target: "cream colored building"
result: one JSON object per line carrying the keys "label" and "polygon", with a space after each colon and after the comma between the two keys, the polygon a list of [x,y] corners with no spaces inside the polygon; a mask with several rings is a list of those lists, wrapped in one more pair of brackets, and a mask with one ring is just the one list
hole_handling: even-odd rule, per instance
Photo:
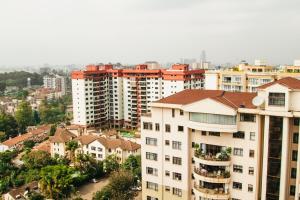
{"label": "cream colored building", "polygon": [[143,200],[177,200],[181,199],[190,200],[260,200],[299,200],[300,162],[298,158],[300,150],[299,141],[300,93],[300,80],[292,78],[285,78],[259,87],[257,93],[251,93],[241,92],[237,93],[218,90],[186,90],[155,102],[151,103],[151,114],[142,117],[141,139],[142,143],[142,161],[143,165],[142,172]]}
{"label": "cream colored building", "polygon": [[300,66],[286,66],[281,70],[277,70],[271,66],[259,65],[255,65],[241,64],[231,69],[222,70],[214,71],[206,71],[205,76],[205,89],[213,89],[237,92],[257,92],[257,88],[262,85],[286,77],[292,77],[300,79]]}

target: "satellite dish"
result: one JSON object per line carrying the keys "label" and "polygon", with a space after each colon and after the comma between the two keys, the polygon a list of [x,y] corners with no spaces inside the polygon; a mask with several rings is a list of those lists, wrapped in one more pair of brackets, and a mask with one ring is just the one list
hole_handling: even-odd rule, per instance
{"label": "satellite dish", "polygon": [[264,99],[262,97],[258,96],[255,97],[255,99],[254,97],[252,101],[253,105],[257,106],[261,106],[264,102]]}

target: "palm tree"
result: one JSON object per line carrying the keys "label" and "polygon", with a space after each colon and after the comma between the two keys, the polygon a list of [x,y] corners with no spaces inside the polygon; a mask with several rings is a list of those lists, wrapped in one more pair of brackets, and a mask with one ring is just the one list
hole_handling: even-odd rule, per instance
{"label": "palm tree", "polygon": [[74,164],[75,158],[75,151],[79,146],[78,142],[73,140],[72,140],[68,142],[67,142],[66,146],[66,150],[70,151],[70,159]]}
{"label": "palm tree", "polygon": [[53,199],[55,196],[55,199],[59,199],[68,197],[72,192],[73,192],[74,188],[72,184],[73,182],[73,178],[74,174],[71,168],[66,167],[68,166],[60,165],[57,165],[53,166],[49,166],[42,168],[40,175],[41,175],[41,179],[40,179],[39,183],[41,190],[48,198]]}

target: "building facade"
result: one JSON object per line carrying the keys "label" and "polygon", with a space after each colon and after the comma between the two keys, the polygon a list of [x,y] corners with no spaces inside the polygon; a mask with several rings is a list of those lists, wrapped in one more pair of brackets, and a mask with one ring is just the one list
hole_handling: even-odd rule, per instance
{"label": "building facade", "polygon": [[57,75],[46,75],[48,76],[44,76],[43,79],[44,88],[52,89],[61,92],[63,96],[64,95],[66,94],[66,81],[65,77]]}
{"label": "building facade", "polygon": [[299,155],[299,129],[300,105],[299,101],[300,93],[300,81],[293,78],[284,78],[277,81],[266,84],[258,88],[258,93],[241,92],[237,93],[218,90],[186,90],[155,102],[151,103],[151,113],[142,117],[141,139],[142,149],[142,161],[143,165],[142,172],[143,200],[183,199],[188,200],[192,199],[199,200],[230,200],[253,200],[257,199],[268,200],[299,200],[300,165]]}
{"label": "building facade", "polygon": [[138,65],[132,69],[113,69],[113,65],[107,65],[101,66],[91,65],[87,66],[85,71],[74,71],[72,74],[72,85],[73,107],[74,124],[104,128],[109,127],[117,127],[135,128],[139,127],[141,114],[146,113],[150,111],[149,103],[170,95],[181,91],[185,89],[199,89],[204,87],[204,70],[190,70],[187,65],[178,64],[173,65],[171,69],[148,69],[148,65]]}

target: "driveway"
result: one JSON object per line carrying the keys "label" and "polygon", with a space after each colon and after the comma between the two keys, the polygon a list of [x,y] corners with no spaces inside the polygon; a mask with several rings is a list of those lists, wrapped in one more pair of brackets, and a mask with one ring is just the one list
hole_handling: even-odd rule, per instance
{"label": "driveway", "polygon": [[80,194],[81,198],[83,198],[85,200],[92,200],[93,194],[100,190],[109,183],[109,182],[108,178],[104,179],[101,179],[99,182],[95,183],[88,183],[80,187],[79,187],[77,191],[79,191],[78,194]]}

